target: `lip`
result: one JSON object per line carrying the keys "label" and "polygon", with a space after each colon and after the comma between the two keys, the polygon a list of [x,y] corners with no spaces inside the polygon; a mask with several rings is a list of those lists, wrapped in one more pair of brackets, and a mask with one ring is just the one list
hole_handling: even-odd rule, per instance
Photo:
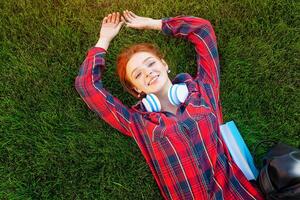
{"label": "lip", "polygon": [[[150,79],[149,83],[148,81],[148,86],[154,83],[152,82],[153,80],[153,79],[157,79],[160,75],[159,74]],[[156,80],[153,81],[155,82]]]}

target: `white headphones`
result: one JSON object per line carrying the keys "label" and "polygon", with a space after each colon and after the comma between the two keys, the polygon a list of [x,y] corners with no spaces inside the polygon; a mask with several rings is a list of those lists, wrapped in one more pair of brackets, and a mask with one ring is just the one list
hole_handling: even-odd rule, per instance
{"label": "white headphones", "polygon": [[[180,84],[175,84],[171,86],[168,90],[168,98],[171,104],[172,103],[174,105],[179,105],[184,102],[188,95],[188,89],[186,84],[184,83],[178,83]],[[142,102],[148,112],[159,112],[161,109],[161,105],[159,100],[156,95],[152,94],[147,94],[145,98],[142,99]]]}

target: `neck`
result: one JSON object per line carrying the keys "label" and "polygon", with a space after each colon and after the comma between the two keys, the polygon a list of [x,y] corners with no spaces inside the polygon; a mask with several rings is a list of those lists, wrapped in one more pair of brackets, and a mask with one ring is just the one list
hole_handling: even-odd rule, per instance
{"label": "neck", "polygon": [[171,86],[172,86],[172,82],[169,80],[168,80],[165,87],[157,93],[154,94],[158,97],[158,98],[161,104],[162,110],[169,110],[171,108],[176,108],[177,106],[172,105],[169,100],[168,97],[168,91]]}

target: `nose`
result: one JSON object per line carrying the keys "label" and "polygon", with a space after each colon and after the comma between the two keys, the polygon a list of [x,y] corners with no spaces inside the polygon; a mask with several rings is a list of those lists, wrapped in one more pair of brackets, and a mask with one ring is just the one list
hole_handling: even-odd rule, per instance
{"label": "nose", "polygon": [[146,75],[147,79],[149,75],[152,74],[152,70],[150,73]]}

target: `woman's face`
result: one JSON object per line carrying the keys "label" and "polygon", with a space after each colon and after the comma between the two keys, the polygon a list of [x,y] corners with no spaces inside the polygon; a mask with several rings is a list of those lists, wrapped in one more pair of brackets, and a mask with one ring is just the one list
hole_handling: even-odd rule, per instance
{"label": "woman's face", "polygon": [[133,85],[135,89],[138,93],[143,92],[147,94],[152,93],[156,93],[160,91],[164,86],[169,79],[167,71],[168,67],[164,60],[158,58],[152,54],[147,52],[138,52],[133,55],[128,62],[126,68],[126,75]]}

